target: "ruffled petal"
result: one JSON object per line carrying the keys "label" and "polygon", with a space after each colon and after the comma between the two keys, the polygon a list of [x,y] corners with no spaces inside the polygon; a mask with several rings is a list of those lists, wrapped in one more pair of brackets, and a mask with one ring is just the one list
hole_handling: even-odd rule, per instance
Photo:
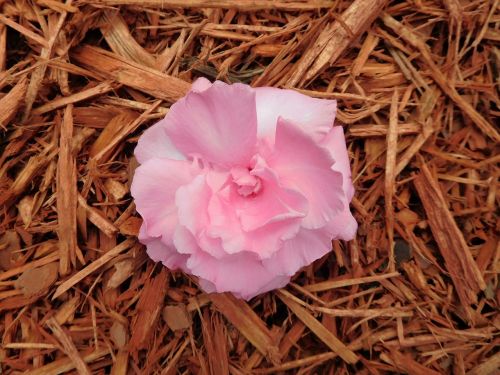
{"label": "ruffled petal", "polygon": [[205,179],[205,175],[198,175],[189,183],[179,188],[176,192],[175,199],[176,205],[178,208],[178,216],[180,224],[188,228],[196,236],[203,228],[207,227],[209,220],[207,211],[208,203],[212,194],[212,192]]}
{"label": "ruffled petal", "polygon": [[205,280],[199,284],[203,287],[208,286],[208,292],[214,292],[212,285],[219,292],[231,292],[240,297],[245,299],[249,299],[261,293],[284,286],[290,279],[281,275],[278,277],[274,274],[268,271],[261,263],[254,254],[246,252],[228,256],[223,259],[217,259],[204,252],[200,251],[191,256],[187,262],[187,268],[195,275]]}
{"label": "ruffled petal", "polygon": [[165,129],[166,124],[165,119],[163,119],[146,130],[139,139],[136,147],[134,153],[139,163],[143,163],[152,158],[165,158],[177,160],[185,160],[186,158],[173,144]]}
{"label": "ruffled petal", "polygon": [[145,231],[148,236],[155,237],[163,236],[166,241],[171,240],[174,231],[177,224],[177,208],[175,204],[175,195],[177,190],[182,186],[189,183],[197,173],[197,167],[186,161],[178,161],[174,160],[153,158],[148,160],[136,169],[131,188],[131,193],[135,200],[136,208],[144,221]]}
{"label": "ruffled petal", "polygon": [[330,153],[335,162],[332,167],[333,170],[342,174],[343,178],[343,189],[349,203],[351,201],[354,194],[354,188],[352,183],[350,163],[345,140],[344,132],[342,126],[334,126],[331,130],[321,142],[321,145],[327,149]]}
{"label": "ruffled petal", "polygon": [[298,191],[306,197],[309,204],[308,214],[303,220],[303,226],[308,229],[315,229],[323,227],[343,209],[344,194],[342,188],[342,175],[330,168],[334,162],[328,151],[318,145],[312,137],[303,132],[301,128],[287,120],[279,118],[277,127],[274,153],[269,157],[268,164],[277,174],[282,185]]}
{"label": "ruffled petal", "polygon": [[228,166],[247,164],[254,153],[256,146],[257,124],[255,102],[255,94],[250,87],[242,84],[227,85],[221,82],[215,82],[212,86],[201,92],[191,92],[172,106],[165,119],[167,123],[167,133],[178,149],[186,155],[198,157],[207,162]]}
{"label": "ruffled petal", "polygon": [[278,118],[281,117],[292,121],[298,125],[305,132],[311,135],[315,140],[319,140],[325,136],[331,128],[334,122],[337,106],[335,100],[318,99],[307,96],[295,91],[268,87],[255,88],[257,103],[258,137],[274,139]]}
{"label": "ruffled petal", "polygon": [[278,251],[282,246],[284,241],[294,237],[299,231],[301,227],[301,220],[293,219],[288,219],[286,220],[270,223],[265,226],[249,232],[244,232],[245,240],[245,249],[250,252],[256,253],[260,259],[264,259],[268,258]]}
{"label": "ruffled petal", "polygon": [[267,259],[262,260],[263,264],[271,273],[292,276],[300,269],[327,254],[331,249],[331,237],[326,229],[313,230],[301,229],[295,237],[285,242],[280,250]]}
{"label": "ruffled petal", "polygon": [[[256,254],[261,259],[269,257],[281,247],[283,241],[293,237],[299,230],[305,213],[306,203],[303,197],[299,195],[292,197],[298,201],[294,203],[297,210],[289,212],[287,207],[283,210],[274,211],[269,213],[262,213],[269,209],[261,205],[252,206],[249,204],[246,211],[242,210],[238,212],[237,206],[231,198],[230,189],[225,189],[211,197],[208,209],[210,224],[207,234],[211,239],[221,239],[221,248],[228,254],[234,254],[246,251]],[[252,214],[258,218],[252,221]],[[213,251],[209,251],[213,255],[219,258]],[[242,224],[246,220],[247,228]]]}
{"label": "ruffled petal", "polygon": [[209,202],[213,193],[207,181],[209,174],[197,175],[190,183],[178,188],[176,195],[176,205],[178,208],[178,214],[179,226],[176,231],[174,238],[174,242],[180,251],[192,253],[194,248],[193,242],[203,250],[216,257],[221,257],[227,255],[223,250],[220,239],[210,238],[207,234],[207,229],[210,225],[210,221],[208,213]]}
{"label": "ruffled petal", "polygon": [[214,194],[211,198],[208,206],[208,210],[210,225],[207,231],[207,235],[213,238],[219,238],[221,241],[222,247],[227,254],[234,254],[246,250],[245,245],[245,237],[233,206],[229,205],[229,200],[223,196],[222,191],[217,194]]}
{"label": "ruffled petal", "polygon": [[289,219],[297,219],[305,217],[307,212],[308,206],[306,198],[297,191],[280,186],[277,176],[272,170],[265,166],[259,166],[251,171],[251,175],[261,178],[262,190],[253,197],[246,197],[239,195],[235,188],[230,188],[230,205],[235,208],[238,217],[244,231],[252,231],[265,226],[268,224]]}

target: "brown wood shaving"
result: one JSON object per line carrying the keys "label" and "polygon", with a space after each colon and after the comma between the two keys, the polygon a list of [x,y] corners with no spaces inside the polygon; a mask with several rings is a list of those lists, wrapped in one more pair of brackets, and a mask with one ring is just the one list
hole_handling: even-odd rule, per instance
{"label": "brown wood shaving", "polygon": [[438,245],[445,262],[445,264],[455,285],[459,298],[468,312],[470,304],[477,303],[477,293],[486,288],[485,282],[462,234],[448,208],[448,205],[435,178],[427,166],[423,163],[421,167],[421,172],[414,181],[415,187],[423,204],[431,230]]}

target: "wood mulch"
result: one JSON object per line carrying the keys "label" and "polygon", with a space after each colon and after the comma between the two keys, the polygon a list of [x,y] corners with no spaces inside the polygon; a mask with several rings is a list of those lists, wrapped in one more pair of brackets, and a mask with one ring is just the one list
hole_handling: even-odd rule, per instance
{"label": "wood mulch", "polygon": [[[2,374],[360,374],[496,374],[500,366],[499,220],[500,10],[499,0],[354,0],[238,0],[2,0],[0,4],[0,368]],[[166,114],[171,103],[185,94],[193,80],[199,76],[261,86],[291,87],[313,97],[338,99],[337,123],[345,127],[356,191],[352,207],[360,226],[356,239],[347,243],[334,240],[331,253],[298,273],[288,287],[244,302],[229,295],[206,295],[198,289],[195,280],[179,272],[171,272],[150,260],[136,237],[141,222],[128,190],[135,165],[132,151],[141,132]]]}

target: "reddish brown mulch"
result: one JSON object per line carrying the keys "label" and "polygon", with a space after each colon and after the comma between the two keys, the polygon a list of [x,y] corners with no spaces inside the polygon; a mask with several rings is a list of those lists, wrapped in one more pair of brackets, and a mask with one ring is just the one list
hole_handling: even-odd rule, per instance
{"label": "reddish brown mulch", "polygon": [[[424,0],[311,0],[307,1],[227,0],[0,0],[0,365],[2,374],[272,374],[276,373],[311,374],[495,374],[500,366],[499,270],[500,266],[498,203],[499,152],[500,17],[498,1]],[[147,127],[166,114],[171,103],[186,93],[192,81],[199,76],[261,86],[291,87],[314,97],[338,99],[337,123],[345,127],[356,191],[352,209],[360,225],[356,239],[348,243],[333,241],[333,252],[298,273],[288,287],[244,302],[229,295],[206,295],[198,289],[195,280],[151,262],[136,237],[141,222],[128,191],[136,163],[132,153],[138,137]]]}

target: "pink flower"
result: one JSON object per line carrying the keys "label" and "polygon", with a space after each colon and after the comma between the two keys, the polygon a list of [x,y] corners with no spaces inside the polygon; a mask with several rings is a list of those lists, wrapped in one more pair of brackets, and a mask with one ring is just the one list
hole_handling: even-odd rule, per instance
{"label": "pink flower", "polygon": [[242,84],[211,83],[204,78],[196,80],[188,94],[173,105],[165,118],[148,129],[140,138],[134,154],[141,165],[136,170],[131,189],[138,211],[144,220],[139,236],[151,258],[171,269],[180,269],[199,278],[200,286],[207,292],[231,292],[238,297],[249,299],[261,293],[285,286],[297,271],[330,251],[332,239],[351,240],[355,235],[358,225],[348,209],[353,193],[349,162],[342,127],[332,127],[336,111],[336,101],[310,98],[294,91],[271,88],[255,88]]}

